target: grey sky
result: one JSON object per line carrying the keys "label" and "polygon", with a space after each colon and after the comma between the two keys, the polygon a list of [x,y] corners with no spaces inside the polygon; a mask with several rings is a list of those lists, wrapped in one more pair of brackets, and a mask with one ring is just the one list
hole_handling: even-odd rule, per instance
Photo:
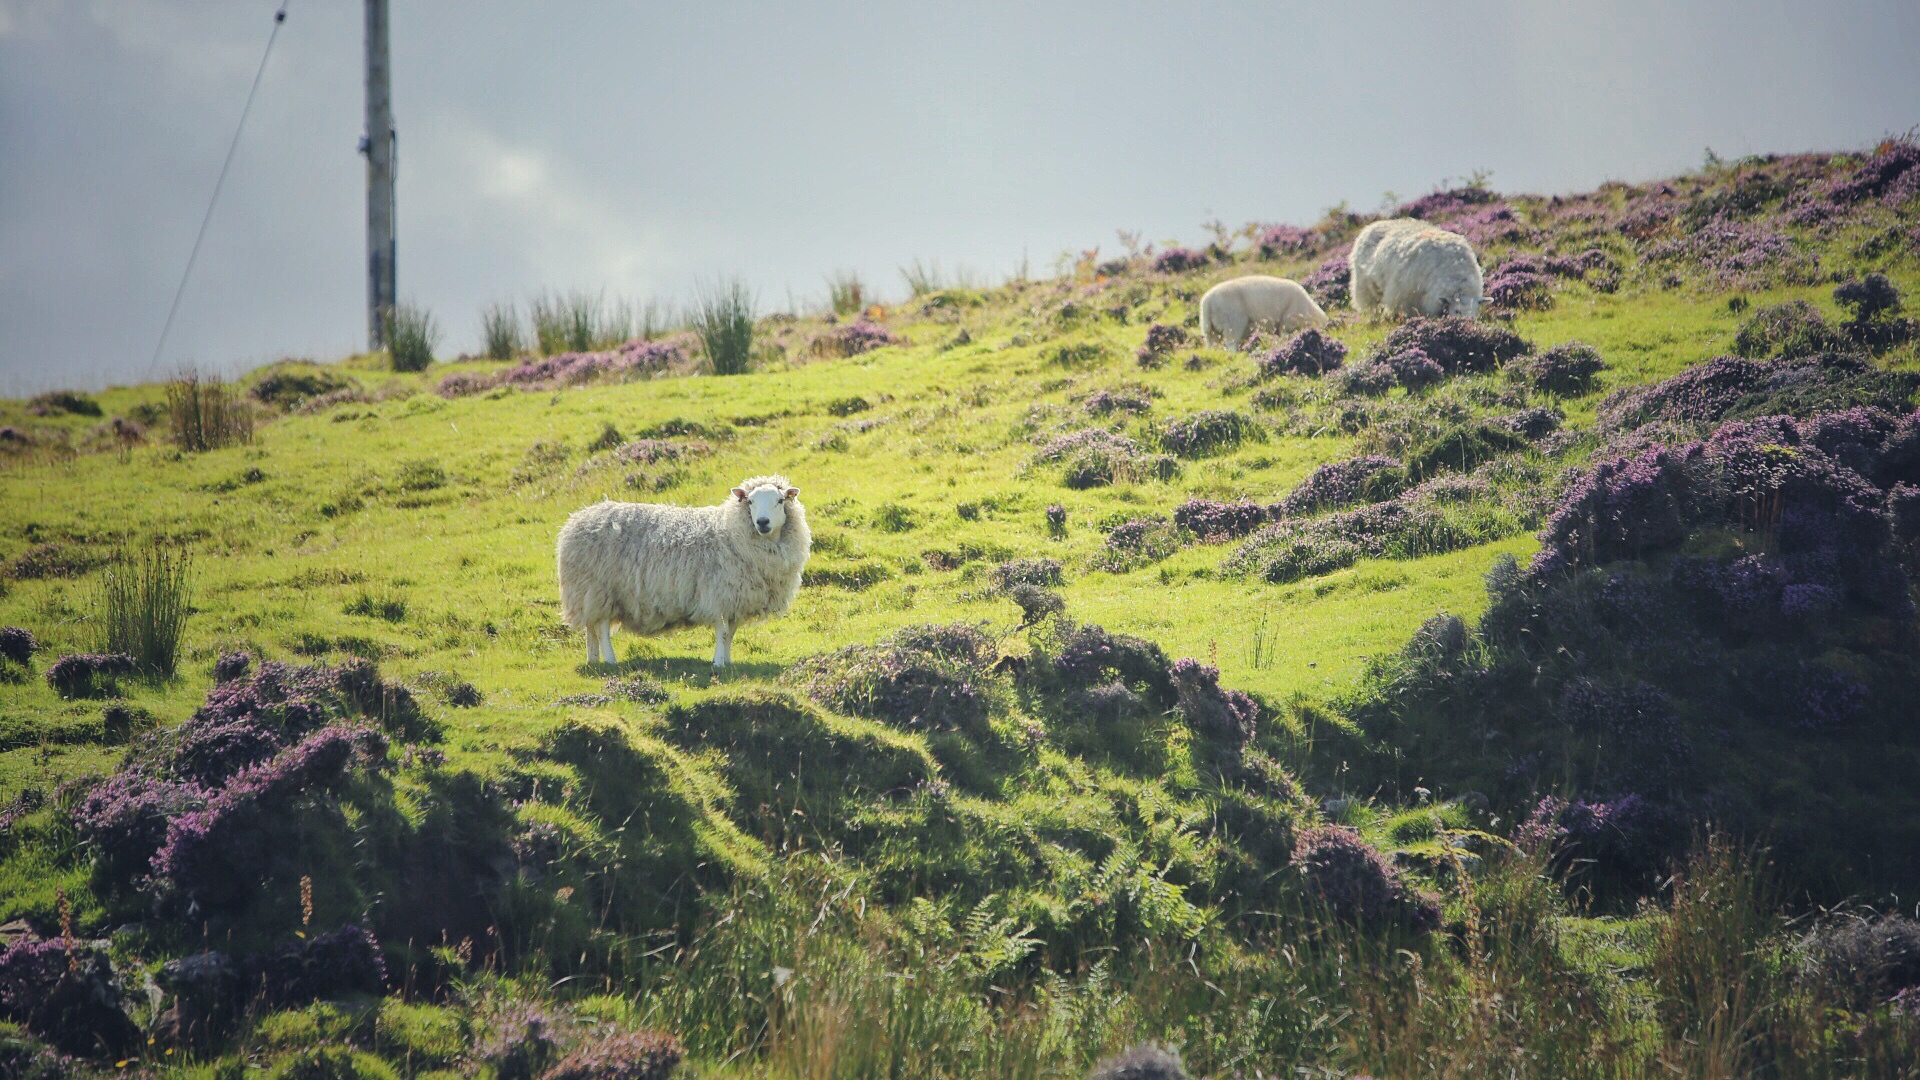
{"label": "grey sky", "polygon": [[[449,332],[444,353],[475,347],[480,306],[546,289],[604,289],[609,297],[685,299],[696,280],[738,273],[757,289],[764,309],[820,297],[824,271],[845,267],[897,295],[899,266],[918,256],[998,280],[1026,255],[1038,272],[1068,248],[1117,248],[1115,229],[1198,242],[1205,219],[1308,222],[1344,198],[1363,208],[1483,169],[1500,190],[1564,191],[1695,167],[1707,146],[1722,154],[1858,147],[1920,122],[1920,6],[1905,0],[1820,3],[1250,3],[684,4],[393,0],[401,296],[429,305]],[[365,330],[360,0],[294,0],[168,347],[156,370],[150,355],[271,23],[274,0],[0,0],[0,393],[140,380],[190,363],[226,371],[296,354],[331,359],[360,346]]]}

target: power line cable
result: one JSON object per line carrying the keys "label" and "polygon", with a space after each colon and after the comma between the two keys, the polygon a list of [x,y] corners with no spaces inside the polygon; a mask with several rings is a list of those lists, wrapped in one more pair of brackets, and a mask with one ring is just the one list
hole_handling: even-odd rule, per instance
{"label": "power line cable", "polygon": [[275,14],[273,27],[208,204],[147,371],[150,378],[157,366],[183,297],[185,289],[234,158],[240,138],[262,81],[263,75],[279,31],[285,21],[289,0],[283,0]]}

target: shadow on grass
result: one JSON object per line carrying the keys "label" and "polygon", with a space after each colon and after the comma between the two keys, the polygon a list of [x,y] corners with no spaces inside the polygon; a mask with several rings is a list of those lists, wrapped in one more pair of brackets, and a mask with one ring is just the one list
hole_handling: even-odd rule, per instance
{"label": "shadow on grass", "polygon": [[663,682],[703,688],[748,680],[773,680],[784,671],[784,666],[776,663],[736,661],[722,672],[715,672],[709,659],[697,657],[633,656],[616,664],[579,664],[575,670],[582,676],[599,678],[622,677],[636,673],[648,675]]}

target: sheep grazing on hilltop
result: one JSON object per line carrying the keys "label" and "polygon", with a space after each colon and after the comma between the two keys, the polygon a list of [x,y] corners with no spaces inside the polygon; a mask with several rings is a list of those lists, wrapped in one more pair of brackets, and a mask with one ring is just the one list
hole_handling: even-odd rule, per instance
{"label": "sheep grazing on hilltop", "polygon": [[559,532],[557,557],[563,620],[570,627],[587,633],[587,663],[616,662],[610,631],[615,622],[634,634],[649,635],[686,626],[712,626],[717,634],[713,664],[717,670],[729,665],[733,633],[741,624],[784,613],[797,593],[810,549],[810,535],[797,489],[778,475],[748,478],[720,505],[700,507],[604,501],[573,513]]}
{"label": "sheep grazing on hilltop", "polygon": [[1461,236],[1410,217],[1377,221],[1363,228],[1350,254],[1350,289],[1352,306],[1356,312],[1404,316],[1448,316],[1476,317],[1483,298],[1483,274],[1469,242]]}
{"label": "sheep grazing on hilltop", "polygon": [[1200,303],[1200,329],[1203,340],[1210,344],[1219,343],[1230,349],[1238,349],[1253,330],[1260,328],[1282,333],[1300,329],[1325,327],[1329,321],[1327,315],[1302,286],[1291,280],[1271,276],[1255,275],[1233,279],[1215,286],[1204,294]]}

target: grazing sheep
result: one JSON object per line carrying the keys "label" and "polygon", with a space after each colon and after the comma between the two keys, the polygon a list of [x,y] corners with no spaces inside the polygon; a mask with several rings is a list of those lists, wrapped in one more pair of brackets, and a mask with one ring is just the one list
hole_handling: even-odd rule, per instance
{"label": "grazing sheep", "polygon": [[798,591],[810,547],[810,535],[797,489],[778,475],[748,478],[721,505],[698,507],[604,501],[573,513],[558,534],[557,558],[564,623],[587,634],[587,663],[616,662],[610,628],[616,622],[632,633],[649,635],[685,626],[704,625],[716,629],[715,669],[729,665],[732,634],[744,623],[785,612]]}
{"label": "grazing sheep", "polygon": [[1263,327],[1278,332],[1325,327],[1329,321],[1327,315],[1302,286],[1292,280],[1255,274],[1227,281],[1208,289],[1200,301],[1200,329],[1203,340],[1211,344],[1217,341],[1230,349],[1238,349],[1252,330]]}
{"label": "grazing sheep", "polygon": [[1361,231],[1350,254],[1350,288],[1353,310],[1363,313],[1376,312],[1391,315],[1437,317],[1451,315],[1475,318],[1483,298],[1483,275],[1470,244],[1464,237],[1410,217],[1372,222]]}

